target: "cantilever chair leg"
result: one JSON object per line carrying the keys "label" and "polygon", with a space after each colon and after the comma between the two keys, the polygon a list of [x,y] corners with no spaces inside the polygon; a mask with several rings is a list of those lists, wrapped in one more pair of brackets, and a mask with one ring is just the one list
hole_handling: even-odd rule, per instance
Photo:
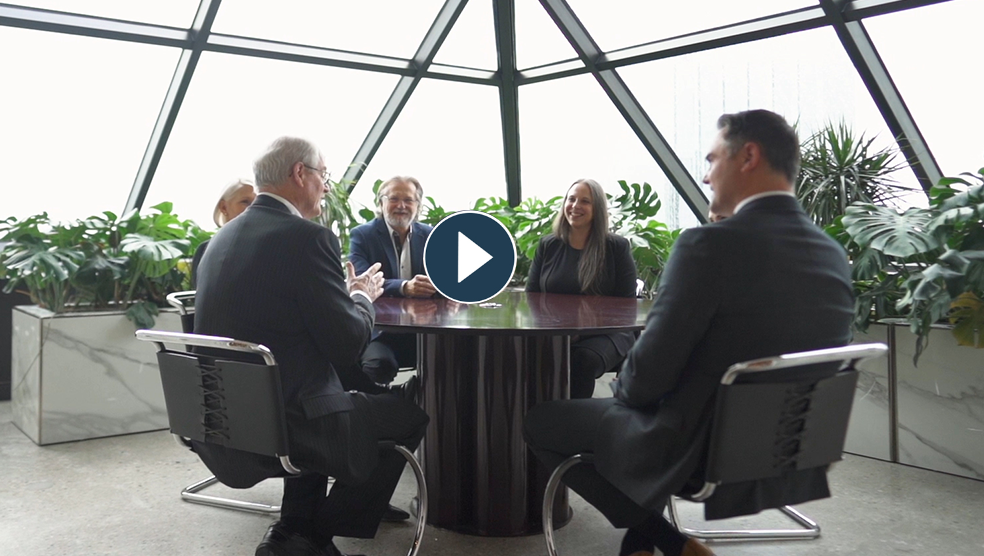
{"label": "cantilever chair leg", "polygon": [[416,520],[417,520],[413,542],[406,556],[416,556],[419,551],[421,543],[423,539],[428,509],[428,497],[426,483],[423,471],[418,461],[412,452],[400,445],[392,443],[391,447],[401,454],[404,457],[414,473],[418,488]]}
{"label": "cantilever chair leg", "polygon": [[235,510],[253,512],[267,514],[275,514],[280,512],[282,506],[258,503],[214,496],[198,493],[201,491],[219,482],[213,475],[203,480],[195,483],[182,490],[181,494],[181,498],[187,502],[218,507]]}
{"label": "cantilever chair leg", "polygon": [[542,526],[547,549],[548,556],[557,556],[553,532],[553,502],[562,480],[564,474],[572,467],[583,461],[589,460],[584,455],[580,454],[571,457],[561,463],[552,473],[548,481],[543,500],[542,515]]}
{"label": "cantilever chair leg", "polygon": [[818,538],[820,534],[820,526],[814,521],[791,506],[784,506],[777,509],[803,528],[789,529],[717,530],[710,530],[694,529],[682,526],[678,517],[675,502],[675,497],[670,497],[667,509],[669,520],[681,533],[701,540],[718,541],[784,540],[809,540]]}

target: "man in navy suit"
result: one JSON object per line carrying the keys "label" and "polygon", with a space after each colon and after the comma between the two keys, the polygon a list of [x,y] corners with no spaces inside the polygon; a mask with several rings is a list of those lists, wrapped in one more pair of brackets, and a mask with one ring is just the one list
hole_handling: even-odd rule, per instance
{"label": "man in navy suit", "polygon": [[[416,222],[422,206],[423,190],[418,180],[412,177],[396,176],[381,185],[377,193],[377,219],[352,229],[349,259],[357,272],[362,272],[379,262],[384,278],[384,295],[398,297],[431,297],[436,290],[424,270],[423,250],[432,226]],[[362,369],[375,383],[388,384],[393,381],[400,367],[414,366],[416,362],[416,335],[377,331],[362,357]]]}
{"label": "man in navy suit", "polygon": [[[727,217],[719,222],[687,230],[680,235],[665,268],[646,327],[628,355],[613,388],[615,397],[547,402],[532,408],[525,422],[526,439],[536,456],[552,469],[569,456],[583,452],[594,452],[594,465],[576,465],[565,476],[564,482],[602,512],[615,527],[627,529],[619,555],[653,555],[655,547],[665,556],[711,556],[708,547],[680,533],[661,516],[667,497],[679,491],[697,469],[706,446],[715,393],[722,376],[733,363],[792,352],[840,346],[849,343],[853,306],[853,291],[846,254],[840,245],[813,224],[792,194],[800,157],[796,133],[781,116],[762,109],[723,115],[718,121],[719,133],[707,157],[709,168],[704,180],[713,189],[712,214]],[[824,470],[790,477],[791,504],[829,496]],[[737,513],[755,513],[758,495],[734,501]],[[766,499],[769,492],[756,491]]]}
{"label": "man in navy suit", "polygon": [[[272,350],[280,367],[291,460],[306,473],[284,481],[281,519],[272,525],[255,552],[257,556],[340,556],[332,536],[373,538],[407,462],[395,450],[378,451],[378,440],[391,440],[414,450],[424,433],[429,418],[419,407],[395,394],[356,392],[342,385],[336,370],[356,365],[372,331],[375,316],[372,301],[382,293],[382,276],[375,264],[357,276],[351,264],[342,267],[338,239],[330,230],[309,220],[320,213],[327,182],[324,158],[314,145],[302,139],[283,137],[274,142],[253,165],[259,195],[246,211],[217,232],[199,266],[194,332],[263,344]],[[279,460],[227,448],[219,442],[194,443],[195,451],[221,482],[237,489],[283,473]],[[336,481],[326,496],[329,475]]]}

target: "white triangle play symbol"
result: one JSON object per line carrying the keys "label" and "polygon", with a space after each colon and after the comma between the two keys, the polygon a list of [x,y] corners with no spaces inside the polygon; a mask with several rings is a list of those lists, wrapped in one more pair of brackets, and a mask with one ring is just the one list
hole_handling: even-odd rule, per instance
{"label": "white triangle play symbol", "polygon": [[459,284],[494,257],[492,256],[459,231],[458,234],[458,273],[457,278]]}

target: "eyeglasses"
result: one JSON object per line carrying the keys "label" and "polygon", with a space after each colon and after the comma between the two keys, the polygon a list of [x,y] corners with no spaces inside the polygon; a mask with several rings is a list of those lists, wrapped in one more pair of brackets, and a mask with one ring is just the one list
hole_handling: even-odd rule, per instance
{"label": "eyeglasses", "polygon": [[413,198],[392,197],[387,195],[385,195],[380,198],[386,201],[389,205],[396,206],[403,204],[409,207],[413,207],[418,203],[417,199]]}
{"label": "eyeglasses", "polygon": [[329,185],[331,176],[330,172],[326,169],[324,170],[320,170],[314,167],[302,163],[304,167],[320,175],[324,185],[327,186]]}

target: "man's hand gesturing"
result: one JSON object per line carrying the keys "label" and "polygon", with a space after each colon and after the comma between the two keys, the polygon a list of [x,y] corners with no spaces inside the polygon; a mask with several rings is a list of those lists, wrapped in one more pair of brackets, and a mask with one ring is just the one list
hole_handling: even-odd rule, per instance
{"label": "man's hand gesturing", "polygon": [[355,268],[351,262],[346,262],[347,273],[348,275],[347,280],[348,289],[350,294],[356,291],[364,292],[373,302],[382,294],[384,281],[383,275],[380,270],[381,264],[377,262],[371,266],[363,273],[359,275],[355,275]]}

